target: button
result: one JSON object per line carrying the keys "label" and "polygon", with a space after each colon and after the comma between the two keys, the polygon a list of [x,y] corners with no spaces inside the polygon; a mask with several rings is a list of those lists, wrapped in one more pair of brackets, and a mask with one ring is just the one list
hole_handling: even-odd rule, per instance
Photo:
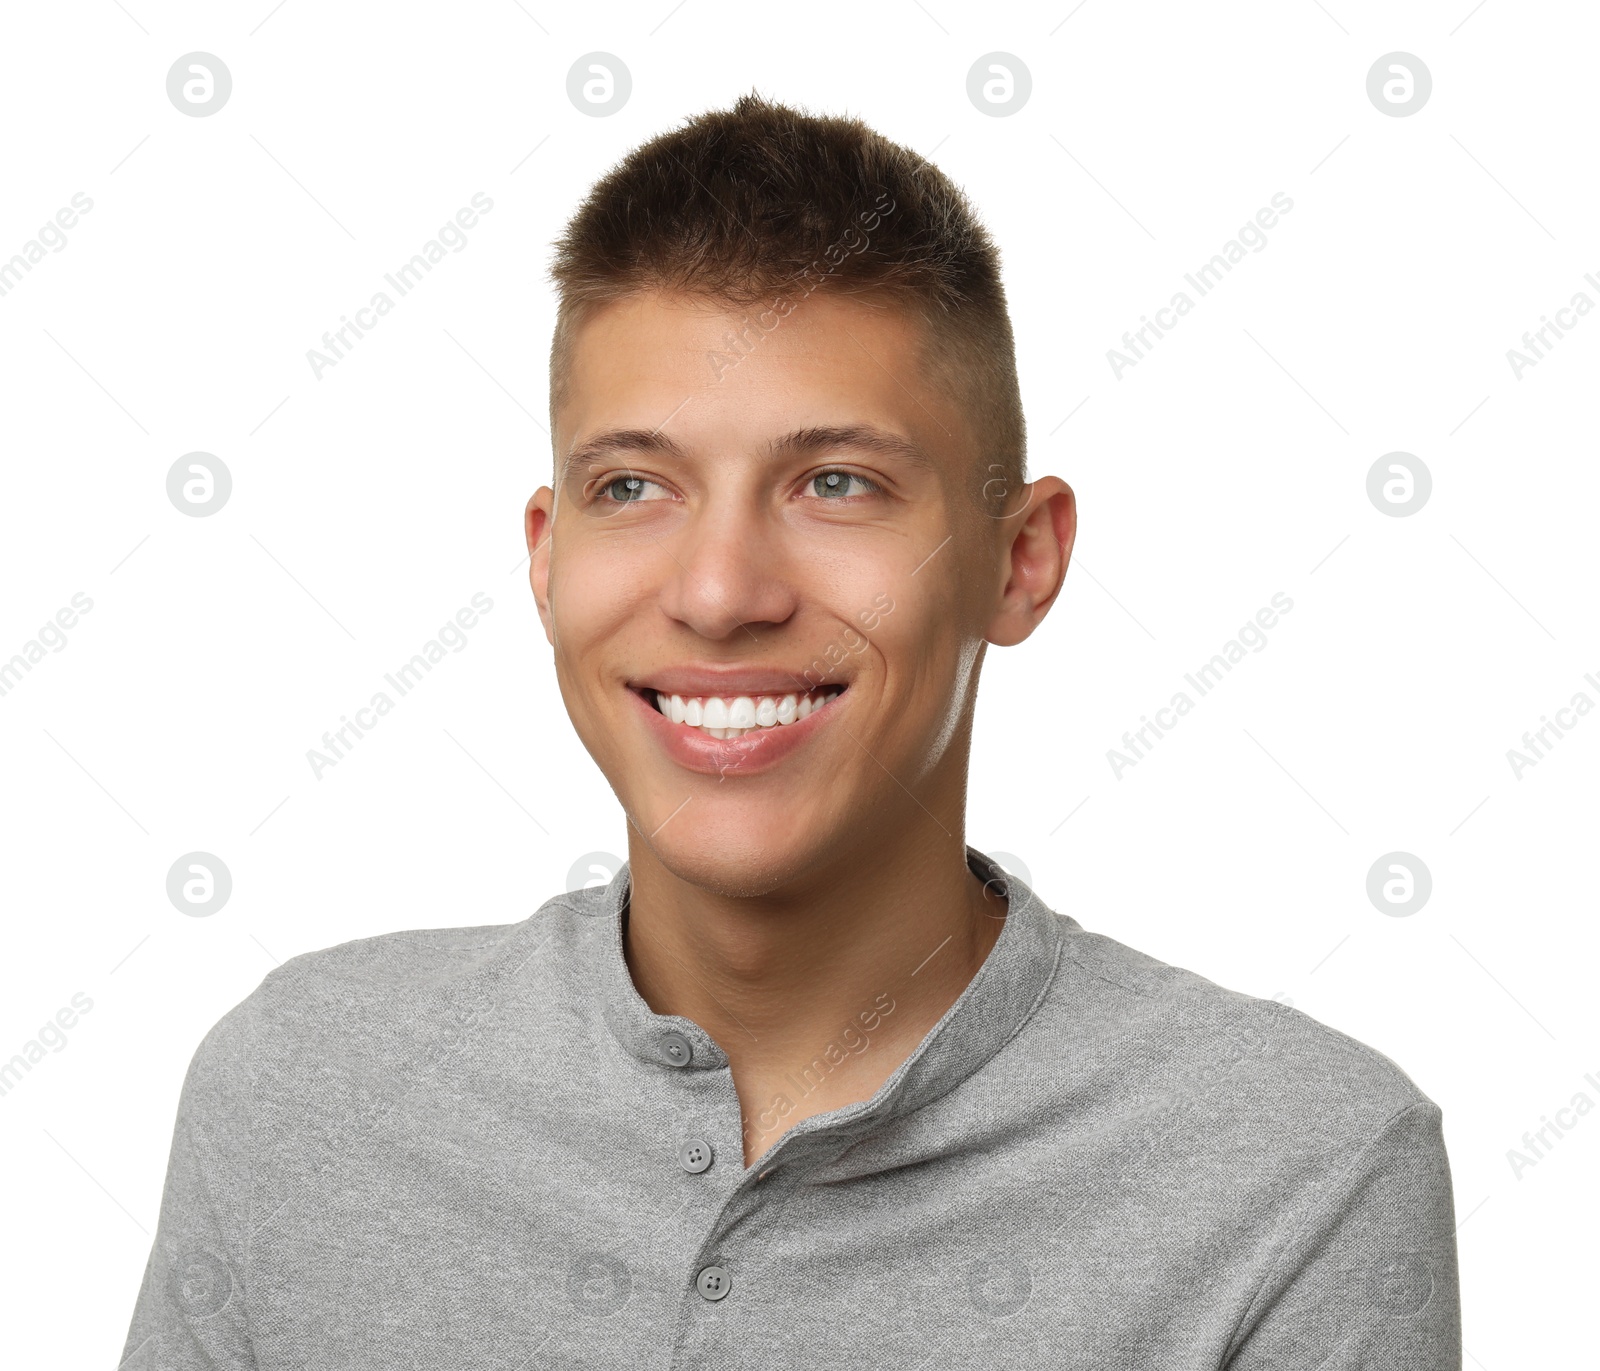
{"label": "button", "polygon": [[684,1143],[680,1149],[679,1155],[682,1166],[688,1172],[697,1174],[705,1171],[712,1163],[715,1154],[710,1143],[703,1139],[695,1139]]}
{"label": "button", "polygon": [[719,1301],[726,1296],[731,1288],[731,1277],[722,1266],[711,1265],[701,1269],[697,1276],[696,1287],[699,1294],[708,1301]]}
{"label": "button", "polygon": [[693,1053],[692,1045],[685,1035],[676,1031],[669,1031],[661,1036],[658,1046],[662,1059],[668,1064],[675,1067],[686,1066],[691,1060]]}

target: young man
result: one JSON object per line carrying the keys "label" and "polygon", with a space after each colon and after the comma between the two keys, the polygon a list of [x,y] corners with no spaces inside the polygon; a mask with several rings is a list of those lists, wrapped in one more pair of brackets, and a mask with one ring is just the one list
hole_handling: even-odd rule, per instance
{"label": "young man", "polygon": [[1075,535],[1074,494],[1055,476],[1023,482],[1023,421],[997,252],[961,194],[933,166],[852,120],[813,118],[750,96],[641,147],[599,183],[560,241],[551,383],[555,473],[525,510],[532,588],[568,714],[627,814],[630,859],[608,887],[556,895],[523,922],[389,934],[303,955],[277,969],[201,1043],[185,1083],[160,1222],[125,1352],[129,1368],[737,1368],[1035,1366],[1176,1371],[1460,1367],[1451,1182],[1437,1108],[1391,1060],[1287,1007],[1235,993],[1085,929],[964,843],[964,796],[977,681],[987,646],[1020,644],[1057,600]]}

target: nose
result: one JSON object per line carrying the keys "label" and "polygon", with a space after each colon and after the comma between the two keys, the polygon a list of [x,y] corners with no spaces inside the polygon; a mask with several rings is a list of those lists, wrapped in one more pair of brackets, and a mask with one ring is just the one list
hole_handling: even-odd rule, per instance
{"label": "nose", "polygon": [[783,623],[796,611],[798,596],[789,555],[777,530],[764,524],[758,515],[730,503],[717,507],[708,506],[661,541],[667,569],[659,602],[665,613],[708,640],[719,641],[743,635],[746,628]]}

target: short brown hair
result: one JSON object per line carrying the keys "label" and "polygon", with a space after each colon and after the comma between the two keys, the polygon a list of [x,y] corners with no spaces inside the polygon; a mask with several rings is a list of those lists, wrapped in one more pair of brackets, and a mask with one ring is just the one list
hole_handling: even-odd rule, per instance
{"label": "short brown hair", "polygon": [[708,111],[635,149],[594,186],[558,239],[550,274],[560,294],[550,360],[551,428],[566,385],[572,341],[588,314],[605,302],[658,289],[742,307],[802,296],[818,288],[871,295],[922,319],[926,344],[923,362],[946,389],[961,397],[978,443],[979,499],[991,508],[1025,478],[1025,427],[998,251],[962,191],[924,157],[885,138],[857,118],[815,116],[750,93],[728,110]]}

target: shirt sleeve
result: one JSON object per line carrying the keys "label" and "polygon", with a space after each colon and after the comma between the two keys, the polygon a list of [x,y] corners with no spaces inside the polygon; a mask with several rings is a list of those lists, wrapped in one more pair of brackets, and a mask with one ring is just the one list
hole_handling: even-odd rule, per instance
{"label": "shirt sleeve", "polygon": [[249,1231],[249,1093],[247,1062],[230,1044],[227,1016],[203,1040],[190,1063],[180,1096],[156,1233],[137,1297],[119,1371],[254,1371],[256,1364],[245,1310],[245,1281]]}
{"label": "shirt sleeve", "polygon": [[1461,1371],[1459,1294],[1453,1192],[1439,1106],[1423,1099],[1395,1114],[1317,1196],[1286,1237],[1234,1340],[1223,1371],[1280,1371],[1315,1368],[1319,1371]]}

